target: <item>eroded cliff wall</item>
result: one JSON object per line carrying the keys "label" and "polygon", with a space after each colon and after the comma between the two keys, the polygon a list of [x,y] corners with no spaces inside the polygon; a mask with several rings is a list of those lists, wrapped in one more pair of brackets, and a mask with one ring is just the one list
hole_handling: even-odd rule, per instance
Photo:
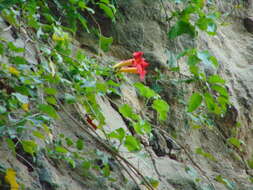
{"label": "eroded cliff wall", "polygon": [[[148,77],[144,83],[152,88],[161,87],[160,95],[170,104],[170,112],[165,123],[159,124],[155,121],[157,117],[153,112],[146,108],[143,99],[138,96],[133,83],[139,80],[137,76],[128,75],[125,84],[120,87],[121,97],[98,97],[98,101],[105,119],[104,131],[112,131],[119,128],[123,128],[131,134],[128,124],[119,112],[117,105],[125,103],[132,105],[135,111],[151,122],[154,129],[158,128],[167,133],[176,143],[180,150],[173,150],[171,156],[163,137],[155,139],[159,150],[155,151],[149,142],[140,153],[127,153],[124,148],[120,149],[119,154],[128,161],[144,176],[149,176],[160,181],[157,189],[180,190],[220,190],[225,189],[252,190],[253,186],[249,179],[253,174],[252,170],[247,166],[246,160],[251,159],[253,152],[252,110],[253,106],[253,47],[253,41],[252,34],[248,32],[242,21],[253,12],[252,7],[248,6],[241,10],[233,9],[237,2],[226,2],[220,5],[221,11],[232,11],[223,21],[229,24],[219,26],[216,36],[211,37],[203,33],[199,34],[199,39],[192,39],[186,35],[175,40],[169,40],[167,33],[173,24],[167,21],[169,15],[174,8],[172,3],[147,0],[116,1],[119,11],[117,22],[109,25],[100,21],[102,32],[113,37],[114,41],[110,51],[99,58],[103,64],[107,64],[131,57],[132,52],[143,51],[146,59],[150,64],[149,74],[154,77]],[[230,94],[232,104],[223,118],[214,118],[215,123],[214,127],[204,127],[192,130],[183,106],[178,102],[178,98],[186,101],[191,92],[185,93],[186,89],[194,90],[195,86],[178,83],[179,75],[167,70],[168,52],[176,54],[187,48],[194,47],[209,50],[218,60],[220,64],[219,69],[211,72],[216,72],[226,79],[227,88]],[[6,148],[8,144],[4,143],[0,150],[0,163],[5,168],[14,168],[17,173],[18,182],[23,185],[24,189],[36,190],[42,189],[46,190],[59,189],[89,189],[93,190],[100,189],[139,189],[134,184],[134,180],[140,180],[135,176],[130,177],[127,173],[130,167],[122,160],[115,164],[112,173],[112,181],[101,178],[95,172],[84,175],[80,164],[73,169],[64,163],[50,158],[44,151],[39,152],[34,159],[22,153],[14,155]],[[49,141],[55,141],[54,137],[61,134],[75,138],[82,138],[91,152],[99,150],[101,154],[110,157],[110,151],[93,139],[89,134],[89,129],[81,125],[73,118],[77,113],[85,115],[86,111],[81,107],[64,106],[58,110],[61,117],[54,125]],[[37,49],[40,44],[33,43],[24,31],[17,31],[16,35],[1,18],[1,37],[20,47],[25,47],[27,57],[32,64],[38,64]],[[92,37],[85,34],[77,37],[78,40],[74,43],[75,49],[88,46],[94,49]],[[235,149],[227,143],[227,139],[234,136],[243,140],[242,151]],[[195,154],[197,148],[201,148],[215,157],[215,161]],[[105,141],[103,132],[98,131],[96,135],[101,142]],[[216,176],[223,176],[230,183],[220,182]],[[98,159],[98,155],[89,154],[90,159]],[[187,71],[182,70],[182,75],[188,75]],[[89,49],[85,49],[89,55],[93,56]],[[1,57],[1,62],[5,61],[5,57]],[[184,65],[184,59],[178,63]],[[39,142],[42,148],[45,142]],[[142,184],[140,188],[147,189]],[[122,168],[126,166],[126,172]],[[155,71],[156,67],[160,72]],[[166,77],[157,77],[162,75]]]}

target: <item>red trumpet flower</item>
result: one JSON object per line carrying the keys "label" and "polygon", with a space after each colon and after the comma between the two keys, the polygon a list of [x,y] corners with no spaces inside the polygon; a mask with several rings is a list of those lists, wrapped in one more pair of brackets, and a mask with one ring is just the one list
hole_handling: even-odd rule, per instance
{"label": "red trumpet flower", "polygon": [[142,52],[135,52],[134,51],[133,56],[135,58],[124,61],[123,61],[113,66],[113,68],[115,68],[122,67],[119,70],[119,72],[121,72],[136,73],[140,75],[140,79],[143,80],[144,80],[145,76],[147,72],[146,69],[148,66],[149,65],[142,56],[143,56],[144,53]]}

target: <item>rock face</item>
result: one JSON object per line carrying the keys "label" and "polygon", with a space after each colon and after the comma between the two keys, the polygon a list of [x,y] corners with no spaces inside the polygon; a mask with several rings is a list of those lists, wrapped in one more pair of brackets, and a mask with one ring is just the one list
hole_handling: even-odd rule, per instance
{"label": "rock face", "polygon": [[247,18],[246,18],[243,20],[244,26],[248,32],[253,33],[253,17],[249,17]]}
{"label": "rock face", "polygon": [[[169,41],[167,37],[169,26],[165,21],[166,15],[159,1],[147,0],[119,0],[118,4],[120,12],[119,21],[108,32],[114,37],[115,42],[110,53],[107,58],[112,60],[128,58],[132,52],[141,50],[147,53],[147,61],[151,61],[152,69],[157,68],[168,74],[165,70],[167,58],[165,52],[168,50],[176,53],[186,47],[191,47],[196,44],[203,49],[207,49],[217,57],[221,65],[218,71],[228,82],[228,87],[234,107],[233,106],[219,123],[218,128],[212,129],[188,130],[184,118],[181,114],[182,108],[177,103],[173,104],[173,98],[183,93],[175,84],[162,83],[165,98],[172,103],[171,108],[173,112],[163,126],[154,126],[177,137],[176,141],[180,143],[180,150],[173,150],[173,157],[168,156],[169,148],[174,146],[173,138],[169,140],[157,134],[155,138],[160,138],[153,147],[149,146],[142,150],[139,155],[127,153],[122,148],[120,154],[146,176],[161,179],[158,189],[169,190],[224,190],[228,189],[253,190],[253,184],[248,181],[250,171],[246,166],[245,161],[253,155],[253,135],[252,131],[253,105],[253,40],[251,34],[245,31],[242,24],[242,20],[231,19],[231,25],[219,28],[217,36],[209,37],[204,34],[200,34],[200,38],[197,42],[184,36],[175,42]],[[69,189],[78,190],[119,189],[134,190],[138,189],[134,184],[125,182],[124,178],[121,173],[122,168],[116,167],[113,174],[117,182],[106,182],[96,177],[96,173],[84,178],[78,167],[74,170],[66,166],[58,165],[52,160],[42,155],[33,166],[36,170],[29,172],[26,166],[3,148],[0,152],[0,166],[13,167],[17,172],[18,178],[29,190],[65,190]],[[103,113],[106,119],[105,131],[114,130],[121,127],[128,130],[127,122],[122,119],[122,117],[109,100],[102,98],[98,100]],[[143,114],[144,106],[131,84],[135,81],[135,77],[128,77],[128,83],[121,87],[122,95],[120,102],[132,104],[137,113]],[[87,140],[87,144],[91,147],[96,148],[89,138],[85,136],[77,125],[71,121],[67,115],[63,115],[64,121],[59,121],[57,132],[75,136],[81,135]],[[226,144],[226,138],[230,137],[239,122],[238,135],[245,143],[243,155],[234,151]],[[21,37],[14,39],[8,31],[1,33],[1,37],[12,41],[16,44],[22,46],[26,40]],[[195,153],[199,147],[214,156],[217,161],[208,161]],[[249,32],[253,32],[253,21],[250,17],[244,20],[244,25]],[[36,64],[36,53],[30,43],[29,48],[29,60]],[[224,184],[218,182],[216,176],[223,176],[232,183]],[[4,22],[0,20],[0,28],[7,28]],[[167,1],[165,9],[170,10],[171,6]],[[103,139],[103,133],[98,134]],[[146,81],[151,84],[154,81]]]}

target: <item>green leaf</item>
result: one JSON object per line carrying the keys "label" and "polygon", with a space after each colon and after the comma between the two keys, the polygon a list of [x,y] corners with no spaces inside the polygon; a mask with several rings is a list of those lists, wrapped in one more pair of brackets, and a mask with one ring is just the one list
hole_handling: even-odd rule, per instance
{"label": "green leaf", "polygon": [[156,110],[159,114],[159,120],[162,120],[163,121],[167,119],[167,114],[169,110],[169,106],[166,101],[165,101],[161,99],[156,99],[158,100],[154,100],[152,106],[152,108]]}
{"label": "green leaf", "polygon": [[199,52],[198,50],[197,55],[197,57],[201,60],[202,60],[203,63],[208,66],[213,66],[217,67],[219,64],[216,58],[215,57],[210,55],[208,51],[203,51]]}
{"label": "green leaf", "polygon": [[197,55],[197,57],[204,62],[204,63],[209,64],[209,59],[210,55],[208,51],[203,51],[199,52],[198,50]]}
{"label": "green leaf", "polygon": [[138,90],[141,96],[148,98],[151,98],[156,96],[158,95],[154,92],[156,91],[154,91],[148,87],[139,82],[135,83],[134,85]]}
{"label": "green leaf", "polygon": [[133,119],[134,120],[138,120],[139,118],[137,114],[135,114],[130,106],[126,104],[122,105],[119,109],[119,111],[124,117]]}
{"label": "green leaf", "polygon": [[75,4],[80,1],[78,0],[70,0],[68,1],[72,4]]}
{"label": "green leaf", "polygon": [[[19,27],[19,23],[16,21],[18,21],[17,17],[17,13],[16,15],[15,12],[11,9],[3,9],[5,10],[1,10],[1,17],[3,17],[5,21],[7,21],[9,24],[14,26],[15,27]],[[0,9],[3,8],[2,5],[2,1],[0,4]],[[8,1],[10,0],[5,0]]]}
{"label": "green leaf", "polygon": [[229,190],[235,190],[235,185],[231,182],[224,178],[220,175],[219,175],[215,177],[215,180],[219,182],[220,183],[224,184],[225,186],[229,188]]}
{"label": "green leaf", "polygon": [[[192,14],[196,12],[198,7],[197,7],[193,5],[191,5],[187,6],[182,12],[181,15],[181,19],[186,22],[189,22],[190,18],[190,14]],[[176,14],[178,14],[177,12]]]}
{"label": "green leaf", "polygon": [[211,19],[207,18],[204,16],[202,17],[201,17],[196,21],[196,25],[202,30],[206,31],[208,26],[208,22],[209,24],[210,20],[213,21]]}
{"label": "green leaf", "polygon": [[[195,55],[189,55],[188,58],[187,65],[188,63],[190,72],[196,76],[200,75],[199,74],[199,69],[198,64],[199,64],[201,60]],[[196,52],[190,52],[190,54],[194,54]]]}
{"label": "green leaf", "polygon": [[125,130],[123,128],[119,128],[109,134],[109,137],[112,138],[118,139],[121,143],[122,142],[125,136]]}
{"label": "green leaf", "polygon": [[40,104],[38,108],[40,109],[38,110],[40,110],[44,113],[55,119],[59,118],[59,117],[55,109],[51,105],[41,104]]}
{"label": "green leaf", "polygon": [[51,97],[46,97],[47,104],[48,103],[53,105],[57,105],[57,101],[54,97],[50,96]]}
{"label": "green leaf", "polygon": [[103,10],[106,15],[107,16],[111,19],[113,20],[115,16],[114,14],[115,12],[115,8],[113,6],[109,6],[109,4],[103,3],[99,3],[99,7]]}
{"label": "green leaf", "polygon": [[249,177],[249,181],[253,184],[253,177]]}
{"label": "green leaf", "polygon": [[201,17],[197,20],[196,24],[201,30],[205,31],[210,35],[215,35],[217,30],[217,26],[213,18],[205,16],[202,17]]}
{"label": "green leaf", "polygon": [[78,4],[78,6],[82,9],[86,8],[86,3],[82,1],[79,1]]}
{"label": "green leaf", "polygon": [[222,96],[227,97],[229,96],[227,89],[225,87],[218,85],[212,85],[211,88],[217,92]]}
{"label": "green leaf", "polygon": [[211,154],[204,151],[203,150],[202,148],[196,148],[195,153],[203,156],[204,157],[209,159],[213,161],[216,161],[215,157]]}
{"label": "green leaf", "polygon": [[91,167],[91,162],[89,161],[83,161],[82,164],[82,169],[87,170],[89,170]]}
{"label": "green leaf", "polygon": [[110,37],[109,38],[102,35],[100,35],[100,48],[105,52],[109,51],[109,49],[111,45],[113,43],[113,39],[114,38]]}
{"label": "green leaf", "polygon": [[226,140],[228,141],[228,142],[238,148],[240,148],[241,144],[242,144],[244,143],[240,140],[236,138],[232,137]]}
{"label": "green leaf", "polygon": [[206,50],[204,51],[198,51],[197,53],[197,57],[201,60],[202,60],[205,65],[211,66],[213,65],[214,67],[218,67],[219,65],[218,61],[217,60],[214,56],[211,56],[209,52]]}
{"label": "green leaf", "polygon": [[26,152],[32,155],[34,155],[34,153],[36,153],[38,148],[36,142],[31,140],[22,140],[21,143],[24,150]]}
{"label": "green leaf", "polygon": [[224,107],[225,110],[226,108],[226,107],[229,103],[229,99],[225,97],[221,96],[220,95],[217,99],[217,101],[220,105]]}
{"label": "green leaf", "polygon": [[216,105],[213,97],[210,93],[205,93],[204,96],[205,102],[207,107],[210,112],[214,112],[215,110]]}
{"label": "green leaf", "polygon": [[72,159],[68,157],[64,159],[69,163],[72,168],[75,168],[76,166],[75,160]]}
{"label": "green leaf", "polygon": [[199,67],[195,65],[192,65],[189,67],[189,71],[196,76],[199,76]]}
{"label": "green leaf", "polygon": [[4,10],[2,9],[7,9],[15,4],[19,2],[23,2],[23,0],[1,0],[0,7],[0,11]]}
{"label": "green leaf", "polygon": [[6,112],[7,111],[6,107],[0,105],[0,114],[2,114]]}
{"label": "green leaf", "polygon": [[192,37],[195,37],[196,33],[195,28],[193,25],[188,22],[182,21],[178,21],[175,26],[172,27],[168,34],[169,38],[172,39],[173,39],[183,34],[188,34]]}
{"label": "green leaf", "polygon": [[72,139],[67,137],[65,139],[66,143],[68,146],[72,146],[74,144]]}
{"label": "green leaf", "polygon": [[98,83],[97,81],[96,86],[96,88],[97,92],[106,93],[108,89],[108,85],[105,83]]}
{"label": "green leaf", "polygon": [[55,149],[56,152],[65,154],[68,153],[68,150],[61,146],[56,146]]}
{"label": "green leaf", "polygon": [[109,80],[108,79],[107,84],[112,86],[115,87],[120,87],[121,85],[111,80]]}
{"label": "green leaf", "polygon": [[0,55],[3,55],[5,50],[4,46],[1,42],[0,44]]}
{"label": "green leaf", "polygon": [[247,160],[248,165],[252,170],[253,168],[253,159],[249,160]]}
{"label": "green leaf", "polygon": [[209,35],[216,35],[217,28],[217,24],[213,22],[212,22],[208,23],[208,25],[207,30],[206,30]]}
{"label": "green leaf", "polygon": [[190,49],[187,51],[185,51],[183,55],[186,56],[188,56],[188,60],[187,63],[189,65],[198,65],[196,64],[200,63],[201,59],[199,59],[197,55],[195,54],[197,54],[197,50],[195,49]]}
{"label": "green leaf", "polygon": [[186,111],[191,112],[195,111],[201,104],[202,102],[202,95],[199,93],[194,93],[190,98],[188,104],[188,110]]}
{"label": "green leaf", "polygon": [[150,134],[152,130],[152,128],[150,124],[151,123],[146,122],[148,121],[143,121],[142,119],[141,124],[141,126],[145,133]]}
{"label": "green leaf", "polygon": [[7,137],[6,141],[9,149],[15,154],[16,154],[16,146],[12,139],[8,138]]}
{"label": "green leaf", "polygon": [[103,172],[103,174],[105,177],[109,177],[110,175],[110,169],[109,164],[105,164],[102,170]]}
{"label": "green leaf", "polygon": [[141,147],[140,146],[140,142],[134,137],[129,135],[127,136],[126,137],[124,146],[131,152],[135,151],[139,151]]}
{"label": "green leaf", "polygon": [[150,124],[147,122],[142,120],[137,123],[133,123],[135,124],[133,126],[137,134],[143,134],[147,133],[150,134],[152,129]]}
{"label": "green leaf", "polygon": [[10,57],[10,62],[13,64],[20,65],[21,64],[25,65],[29,65],[29,64],[25,58],[20,56],[13,56],[15,57]]}
{"label": "green leaf", "polygon": [[79,150],[83,150],[84,146],[84,141],[82,139],[78,139],[76,143],[76,148]]}
{"label": "green leaf", "polygon": [[212,84],[218,83],[221,84],[225,84],[226,81],[221,77],[218,75],[213,75],[208,78],[208,82]]}
{"label": "green leaf", "polygon": [[32,132],[34,136],[39,138],[43,140],[45,140],[45,136],[40,132],[38,131],[34,131]]}
{"label": "green leaf", "polygon": [[10,42],[7,44],[9,49],[14,52],[19,53],[21,53],[25,51],[25,50],[26,49],[17,47],[11,42]]}
{"label": "green leaf", "polygon": [[19,93],[12,93],[12,95],[16,97],[18,100],[20,102],[24,104],[27,104],[29,101],[28,97]]}
{"label": "green leaf", "polygon": [[216,69],[219,65],[218,60],[215,58],[217,57],[211,56],[210,55],[209,59],[212,63],[214,67],[215,65]]}
{"label": "green leaf", "polygon": [[[45,18],[48,23],[49,24],[53,24],[55,21],[54,17],[50,14],[46,13],[42,13],[43,17]],[[37,24],[34,25],[36,29],[38,26]],[[43,31],[39,31],[42,32],[43,35]],[[41,30],[40,28],[39,30]]]}
{"label": "green leaf", "polygon": [[205,0],[191,0],[191,2],[199,8],[202,9],[203,8],[205,4]]}
{"label": "green leaf", "polygon": [[88,33],[90,32],[89,29],[87,20],[82,16],[83,15],[78,14],[78,19],[83,27],[85,28]]}
{"label": "green leaf", "polygon": [[57,90],[54,88],[44,88],[45,93],[47,93],[49,95],[53,95],[57,94]]}
{"label": "green leaf", "polygon": [[65,93],[64,100],[65,98],[65,100],[68,104],[72,104],[76,102],[76,97],[68,93]]}
{"label": "green leaf", "polygon": [[[157,189],[159,185],[160,182],[157,180],[153,178],[146,176],[145,175],[145,180],[150,183],[153,188],[153,189]],[[141,182],[141,185],[146,185],[146,183],[143,179]]]}

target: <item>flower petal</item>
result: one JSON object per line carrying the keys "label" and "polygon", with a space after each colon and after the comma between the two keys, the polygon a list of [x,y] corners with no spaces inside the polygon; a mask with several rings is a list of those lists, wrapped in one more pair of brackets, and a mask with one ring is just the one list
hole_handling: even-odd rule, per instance
{"label": "flower petal", "polygon": [[139,73],[137,68],[135,67],[124,67],[120,69],[119,72],[123,72],[132,73]]}
{"label": "flower petal", "polygon": [[134,52],[133,55],[134,59],[142,58],[142,57],[144,53],[142,52]]}
{"label": "flower petal", "polygon": [[129,66],[133,64],[131,63],[135,60],[133,59],[127,59],[129,60],[125,60],[118,63],[113,66],[113,68],[117,68],[125,66]]}

